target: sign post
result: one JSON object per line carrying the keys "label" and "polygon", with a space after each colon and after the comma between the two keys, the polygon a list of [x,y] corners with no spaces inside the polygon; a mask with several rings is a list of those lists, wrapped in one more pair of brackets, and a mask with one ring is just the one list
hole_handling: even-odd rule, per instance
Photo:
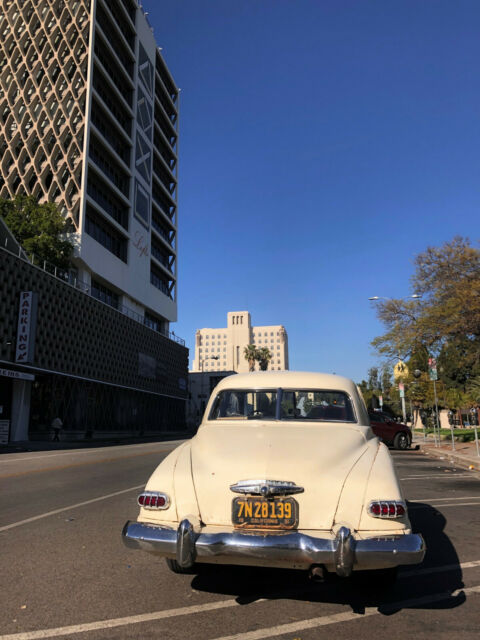
{"label": "sign post", "polygon": [[405,391],[403,380],[408,377],[409,371],[407,366],[400,358],[395,366],[393,371],[395,380],[398,381],[398,386],[401,400],[403,421],[405,424],[406,422]]}
{"label": "sign post", "polygon": [[[436,425],[438,432],[438,440],[440,446],[440,429],[438,407],[438,402],[436,390],[436,382],[438,378],[436,359],[431,356],[428,360],[428,366],[429,378],[433,381],[434,391],[435,407],[436,421]],[[453,428],[452,426],[452,449],[455,449],[454,443]],[[436,437],[435,439],[435,445],[437,442]],[[435,429],[435,423],[434,425],[434,431]]]}

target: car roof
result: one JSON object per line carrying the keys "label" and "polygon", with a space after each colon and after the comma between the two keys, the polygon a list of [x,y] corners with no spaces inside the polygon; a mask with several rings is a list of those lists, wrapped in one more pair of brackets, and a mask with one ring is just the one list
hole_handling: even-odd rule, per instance
{"label": "car roof", "polygon": [[343,391],[349,395],[353,401],[359,424],[366,426],[370,424],[366,408],[357,386],[351,379],[334,374],[314,372],[286,371],[261,371],[236,374],[224,378],[218,383],[210,397],[205,412],[204,418],[209,415],[212,406],[218,393],[227,389],[237,390],[248,389],[255,390],[284,388],[285,389],[310,390],[322,390]]}
{"label": "car roof", "polygon": [[220,381],[216,388],[217,392],[224,389],[248,389],[271,388],[321,389],[334,390],[343,390],[349,393],[356,393],[356,386],[353,381],[345,377],[332,374],[313,372],[281,371],[262,371],[258,372],[241,373],[229,376]]}

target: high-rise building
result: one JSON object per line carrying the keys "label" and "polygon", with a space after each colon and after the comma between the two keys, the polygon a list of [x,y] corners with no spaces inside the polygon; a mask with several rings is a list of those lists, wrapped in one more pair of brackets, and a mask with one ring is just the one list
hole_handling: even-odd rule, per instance
{"label": "high-rise building", "polygon": [[288,349],[288,337],[284,326],[280,325],[270,326],[252,326],[249,311],[240,311],[227,313],[227,328],[204,328],[197,330],[195,344],[195,357],[191,371],[224,371],[245,372],[249,370],[249,366],[244,354],[244,349],[248,344],[252,344],[259,348],[267,347],[272,355],[268,365],[268,370],[288,370],[289,366]]}
{"label": "high-rise building", "polygon": [[136,0],[0,0],[0,198],[11,198],[20,193],[32,194],[42,201],[55,202],[76,227],[75,281],[82,282],[93,296],[118,309],[128,309],[143,317],[146,325],[168,334],[169,323],[177,319],[176,284],[178,90],[158,48],[146,16]]}
{"label": "high-rise building", "polygon": [[65,439],[152,434],[184,429],[187,388],[188,350],[168,326],[176,319],[178,90],[157,46],[147,17],[136,0],[0,0],[0,197],[10,199],[21,194],[33,195],[41,202],[54,202],[74,224],[75,266],[69,273],[53,269],[22,252],[4,224],[0,224],[0,284],[3,290],[0,323],[0,442],[47,438],[52,418],[61,417]]}

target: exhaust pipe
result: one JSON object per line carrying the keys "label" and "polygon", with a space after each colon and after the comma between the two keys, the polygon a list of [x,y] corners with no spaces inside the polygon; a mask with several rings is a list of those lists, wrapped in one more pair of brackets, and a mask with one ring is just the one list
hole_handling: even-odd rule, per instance
{"label": "exhaust pipe", "polygon": [[312,565],[309,570],[309,578],[313,581],[319,583],[325,583],[327,576],[327,571],[324,565]]}

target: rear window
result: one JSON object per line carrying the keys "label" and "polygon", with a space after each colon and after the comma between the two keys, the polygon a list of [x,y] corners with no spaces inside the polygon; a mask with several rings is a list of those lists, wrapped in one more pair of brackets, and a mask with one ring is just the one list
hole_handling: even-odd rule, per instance
{"label": "rear window", "polygon": [[344,391],[320,390],[304,390],[279,389],[275,390],[229,390],[221,391],[216,398],[208,420],[227,419],[287,420],[303,421],[344,422],[356,422],[353,407],[349,396]]}
{"label": "rear window", "polygon": [[342,422],[355,422],[355,418],[351,401],[348,395],[342,391],[322,390],[284,390],[281,405],[281,419],[309,420],[333,422],[337,421]]}
{"label": "rear window", "polygon": [[276,420],[277,390],[227,390],[219,393],[216,399],[209,417],[210,420],[221,419],[230,419],[240,418],[270,420]]}

